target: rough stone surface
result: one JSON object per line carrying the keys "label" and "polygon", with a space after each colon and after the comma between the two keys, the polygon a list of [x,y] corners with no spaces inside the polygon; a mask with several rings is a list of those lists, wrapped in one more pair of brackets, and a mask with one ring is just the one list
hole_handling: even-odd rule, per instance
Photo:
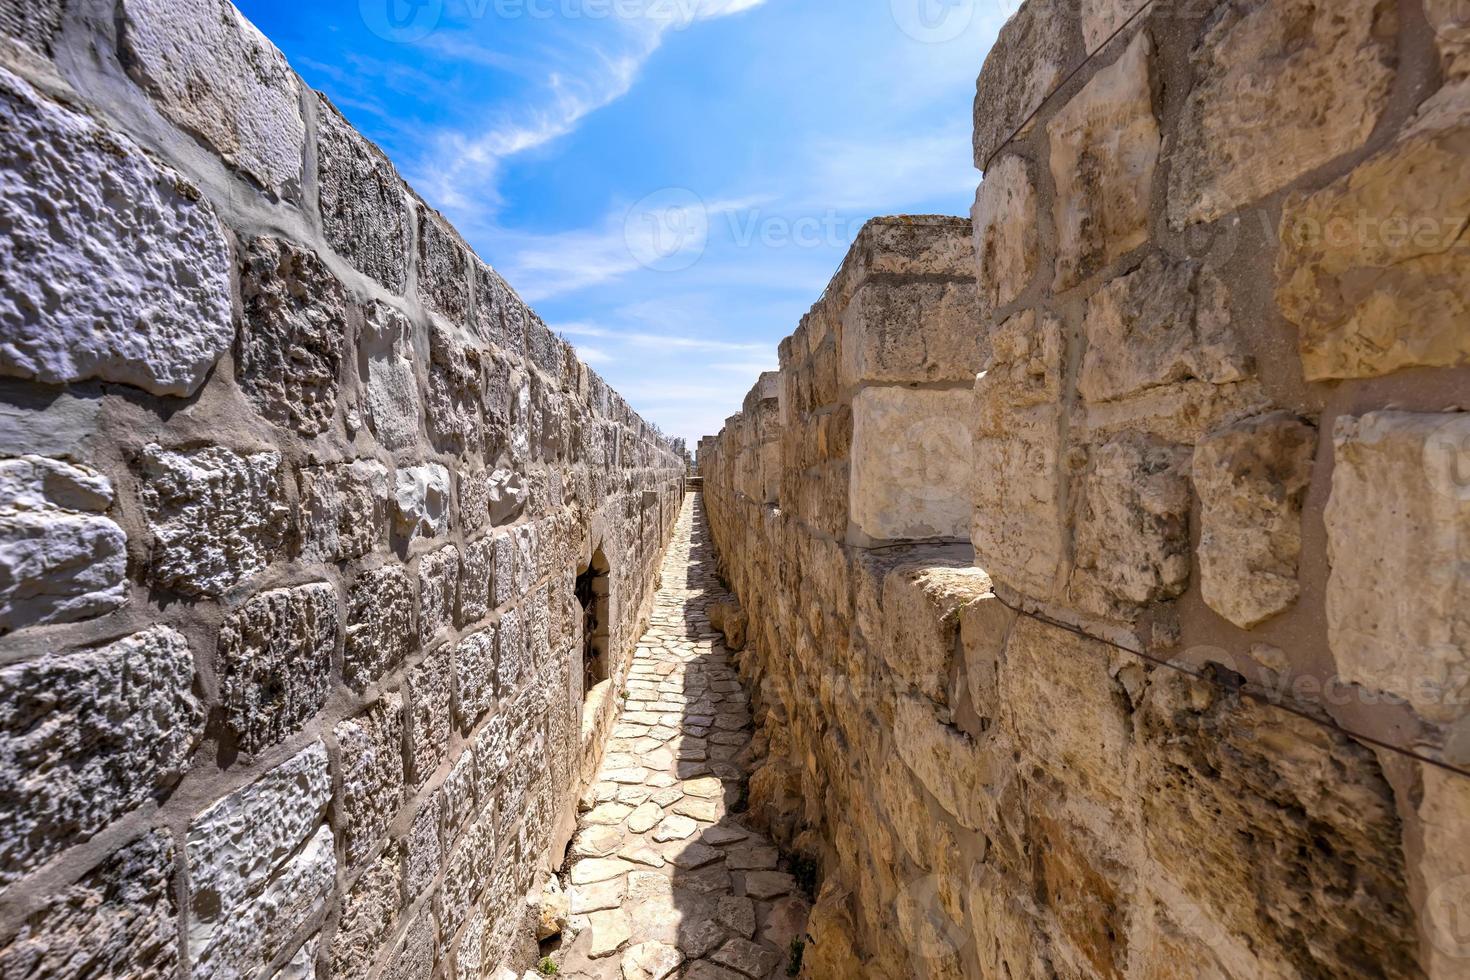
{"label": "rough stone surface", "polygon": [[0,34],[13,39],[39,53],[49,57],[53,52],[53,45],[60,30],[65,0],[28,0],[28,2],[8,5],[0,12]]}
{"label": "rough stone surface", "polygon": [[1081,0],[1081,24],[1085,50],[1090,53],[1099,51],[1106,42],[1124,27],[1137,13],[1148,5],[1146,0]]}
{"label": "rough stone surface", "polygon": [[259,573],[279,555],[290,519],[283,497],[280,454],[273,451],[243,454],[216,445],[192,451],[171,451],[152,444],[142,451],[142,503],[153,539],[152,581],[192,596],[220,596]]}
{"label": "rough stone surface", "polygon": [[14,459],[0,459],[0,634],[29,625],[75,621],[102,615],[126,603],[126,535],[114,521],[104,516],[115,500],[110,480],[92,469],[38,456],[26,456]]}
{"label": "rough stone surface", "polygon": [[1327,588],[1327,633],[1342,679],[1403,697],[1424,717],[1437,722],[1453,722],[1470,708],[1470,633],[1465,596],[1470,584],[1470,490],[1465,481],[1467,450],[1470,445],[1470,414],[1382,412],[1340,417],[1334,432],[1336,463],[1325,517],[1331,570]]}
{"label": "rough stone surface", "polygon": [[448,752],[451,713],[449,647],[441,646],[426,656],[421,664],[409,670],[407,692],[409,708],[409,753],[412,784],[422,786],[446,758]]}
{"label": "rough stone surface", "polygon": [[977,192],[972,215],[982,312],[1007,305],[1016,300],[1031,282],[1038,268],[1039,255],[1037,194],[1028,163],[1020,157],[1005,154],[987,173]]}
{"label": "rough stone surface", "polygon": [[409,218],[405,190],[396,172],[383,153],[352,128],[323,94],[317,93],[317,171],[323,229],[329,244],[356,268],[376,280],[392,293],[401,294],[406,290],[409,253]]}
{"label": "rough stone surface", "polygon": [[1250,419],[1212,434],[1195,448],[1192,475],[1201,504],[1199,556],[1203,599],[1210,607],[1241,628],[1249,629],[1292,607],[1301,591],[1298,578],[1302,533],[1302,505],[1311,480],[1317,434],[1315,428],[1284,412]]}
{"label": "rough stone surface", "polygon": [[430,359],[427,411],[430,435],[439,449],[445,453],[459,454],[480,450],[483,441],[482,422],[479,406],[483,399],[481,354],[476,348],[457,339],[448,331],[435,326],[430,332]]}
{"label": "rough stone surface", "polygon": [[403,746],[403,701],[397,693],[386,696],[361,715],[337,724],[334,733],[342,761],[340,800],[345,859],[350,870],[355,870],[368,857],[385,834],[401,803],[405,781]]}
{"label": "rough stone surface", "polygon": [[74,843],[90,838],[116,818],[168,790],[182,775],[204,725],[204,710],[193,694],[194,662],[184,636],[166,627],[156,627],[95,650],[52,656],[0,669],[0,854],[0,885],[6,885]]}
{"label": "rough stone surface", "polygon": [[1189,582],[1190,568],[1188,455],[1184,450],[1144,437],[1124,436],[1095,449],[1082,480],[1075,517],[1075,565],[1070,588],[1072,597],[1086,610],[1098,614],[1126,614],[1130,608],[1180,595]]}
{"label": "rough stone surface", "polygon": [[844,352],[841,377],[844,383],[869,382],[905,383],[971,380],[982,358],[979,341],[977,296],[973,280],[896,282],[869,282],[858,289],[843,318]]}
{"label": "rough stone surface", "polygon": [[339,562],[363,557],[373,551],[385,536],[388,506],[388,469],[376,460],[360,459],[349,463],[336,463],[302,467],[298,475],[301,505],[300,518],[301,555],[309,560]]}
{"label": "rough stone surface", "polygon": [[419,595],[419,638],[421,646],[426,648],[442,633],[451,627],[458,587],[460,558],[458,549],[452,545],[423,556],[419,561],[418,575]]}
{"label": "rough stone surface", "polygon": [[415,445],[419,439],[422,424],[418,384],[414,367],[413,325],[402,313],[382,303],[373,303],[367,308],[360,348],[361,396],[367,419],[376,438],[389,450],[403,450]]}
{"label": "rough stone surface", "polygon": [[486,618],[492,607],[494,556],[494,538],[488,535],[466,545],[462,552],[458,583],[455,619],[457,625],[463,627]]}
{"label": "rough stone surface", "polygon": [[119,11],[122,55],[132,77],[146,89],[164,115],[219,153],[223,159],[278,196],[296,200],[300,194],[305,126],[301,113],[299,83],[282,54],[226,0],[124,0]]}
{"label": "rough stone surface", "polygon": [[159,395],[192,395],[236,335],[231,310],[229,252],[213,210],[184,176],[154,162],[128,138],[104,130],[87,117],[47,101],[23,81],[0,68],[0,129],[27,137],[6,139],[0,149],[0,204],[15,220],[0,243],[0,263],[8,272],[0,291],[0,374],[57,384],[96,379],[131,385]]}
{"label": "rough stone surface", "polygon": [[418,206],[418,233],[417,240],[420,288],[428,305],[457,326],[466,327],[469,323],[469,251],[439,213],[420,202]]}
{"label": "rough stone surface", "polygon": [[1077,36],[1078,28],[1076,5],[1058,0],[1023,3],[1002,29],[979,76],[974,107],[974,161],[977,168],[984,170],[990,157],[1023,125],[1063,77],[1083,56]]}
{"label": "rough stone surface", "polygon": [[427,464],[420,466],[400,469],[396,472],[394,493],[395,523],[398,532],[405,537],[439,537],[449,530],[449,516],[452,496],[448,469],[438,464]]}
{"label": "rough stone surface", "polygon": [[454,713],[459,729],[468,732],[495,703],[495,688],[497,629],[492,627],[463,639],[455,648],[454,659],[455,680]]}
{"label": "rough stone surface", "polygon": [[873,540],[915,540],[964,539],[968,533],[972,510],[966,491],[972,478],[972,452],[970,428],[961,420],[974,398],[968,389],[920,390],[884,387],[863,389],[853,401],[854,428],[852,457],[855,473],[849,489],[851,521]]}
{"label": "rough stone surface", "polygon": [[425,800],[422,808],[415,817],[404,843],[405,861],[405,885],[409,896],[426,894],[439,872],[442,858],[440,830],[441,797],[437,794]]}
{"label": "rough stone surface", "polygon": [[155,831],[114,853],[108,859],[26,919],[19,932],[0,949],[0,975],[19,978],[39,977],[73,980],[89,977],[127,977],[142,980],[169,980],[177,969],[177,912],[170,884],[175,855],[172,837],[167,831]]}
{"label": "rough stone surface", "polygon": [[340,632],[336,592],[330,585],[319,583],[292,589],[272,590],[255,597],[222,626],[218,646],[221,694],[229,726],[244,752],[260,752],[302,729],[308,719],[323,707],[329,692],[332,655]]}
{"label": "rough stone surface", "polygon": [[346,977],[367,975],[379,948],[392,933],[401,904],[401,865],[395,854],[388,854],[371,864],[359,878],[345,899],[330,953],[332,975]]}
{"label": "rough stone surface", "polygon": [[1397,61],[1398,10],[1390,0],[1355,3],[1350,8],[1309,0],[1268,3],[1235,0],[1223,7],[1191,54],[1196,81],[1186,102],[1177,146],[1172,152],[1168,210],[1173,225],[1212,220],[1265,196],[1365,142],[1387,104]]}
{"label": "rough stone surface", "polygon": [[407,569],[390,565],[362,573],[352,586],[349,594],[344,655],[344,680],[359,692],[403,662],[415,646],[417,634],[414,622],[414,586]]}
{"label": "rough stone surface", "polygon": [[1173,384],[1195,381],[1218,385],[1245,380],[1252,369],[1232,327],[1224,286],[1214,275],[1189,262],[1169,262],[1153,254],[1137,271],[1114,280],[1088,300],[1083,325],[1088,344],[1078,384],[1079,392],[1091,402],[1115,401]]}
{"label": "rough stone surface", "polygon": [[266,775],[218,802],[190,825],[185,856],[191,889],[188,949],[195,976],[222,977],[254,972],[284,950],[280,948],[325,899],[333,884],[336,868],[330,829],[322,823],[331,794],[331,781],[325,747],[316,743]]}
{"label": "rough stone surface", "polygon": [[280,239],[261,237],[244,244],[240,273],[243,308],[242,326],[236,344],[235,373],[239,384],[264,418],[310,437],[326,431],[334,422],[346,333],[346,291],[316,254]]}
{"label": "rough stone surface", "polygon": [[1470,361],[1470,334],[1463,328],[1467,312],[1466,227],[1462,217],[1470,203],[1470,178],[1465,174],[1463,146],[1470,133],[1470,83],[1462,82],[1432,96],[1396,143],[1325,189],[1289,199],[1282,221],[1282,243],[1277,262],[1279,304],[1284,315],[1299,328],[1303,369],[1308,380],[1373,377],[1410,367],[1459,365]]}
{"label": "rough stone surface", "polygon": [[1057,237],[1055,289],[1062,290],[1083,282],[1145,242],[1148,236],[1148,209],[1161,138],[1153,108],[1149,66],[1154,44],[1147,32],[1140,32],[1115,63],[1097,74],[1046,126],[1051,148],[1050,166],[1056,189],[1054,215]]}

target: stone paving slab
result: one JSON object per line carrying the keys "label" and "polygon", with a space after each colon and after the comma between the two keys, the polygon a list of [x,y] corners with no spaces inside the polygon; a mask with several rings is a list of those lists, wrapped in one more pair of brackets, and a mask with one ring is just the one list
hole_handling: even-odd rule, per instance
{"label": "stone paving slab", "polygon": [[[767,838],[742,825],[729,809],[741,796],[752,729],[749,701],[718,633],[711,628],[706,609],[729,597],[714,577],[715,562],[698,494],[687,497],[662,569],[662,581],[649,629],[637,647],[625,699],[597,779],[583,803],[568,876],[572,909],[570,940],[556,956],[563,978],[727,978],[761,980],[785,976],[790,940],[805,932],[806,906],[791,876],[777,870],[777,850]],[[779,922],[782,928],[757,930],[756,923]]]}

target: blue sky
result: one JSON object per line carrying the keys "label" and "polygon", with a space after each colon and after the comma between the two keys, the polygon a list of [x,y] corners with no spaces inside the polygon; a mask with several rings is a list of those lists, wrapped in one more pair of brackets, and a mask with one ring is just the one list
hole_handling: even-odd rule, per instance
{"label": "blue sky", "polygon": [[1018,0],[318,0],[240,0],[241,10],[282,49],[308,83],[326,92],[358,128],[382,146],[416,190],[451,219],[472,245],[648,419],[693,443],[735,412],[760,371],[776,367],[776,347],[817,299],[864,220],[880,213],[967,213],[979,178],[970,161],[970,117],[975,78],[1001,24]]}

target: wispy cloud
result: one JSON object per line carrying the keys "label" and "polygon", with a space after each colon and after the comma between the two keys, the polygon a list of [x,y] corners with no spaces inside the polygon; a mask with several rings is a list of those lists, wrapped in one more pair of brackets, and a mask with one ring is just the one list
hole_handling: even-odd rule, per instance
{"label": "wispy cloud", "polygon": [[560,325],[553,329],[569,337],[590,337],[596,339],[616,340],[633,346],[650,349],[720,353],[765,352],[770,349],[770,344],[728,342],[700,337],[618,330],[590,324],[576,323]]}

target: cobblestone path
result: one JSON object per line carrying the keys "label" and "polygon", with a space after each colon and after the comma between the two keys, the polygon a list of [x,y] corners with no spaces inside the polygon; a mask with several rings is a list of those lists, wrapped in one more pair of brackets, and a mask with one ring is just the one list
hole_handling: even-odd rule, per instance
{"label": "cobblestone path", "polygon": [[612,737],[572,848],[568,887],[575,938],[556,955],[560,976],[654,980],[670,977],[692,980],[785,977],[793,939],[803,935],[808,908],[791,875],[778,869],[777,851],[769,840],[743,826],[731,809],[742,799],[751,729],[749,704],[721,638],[709,625],[708,605],[728,597],[718,582],[699,495],[688,495],[665,562],[650,628],[639,644],[630,677],[628,695]]}

